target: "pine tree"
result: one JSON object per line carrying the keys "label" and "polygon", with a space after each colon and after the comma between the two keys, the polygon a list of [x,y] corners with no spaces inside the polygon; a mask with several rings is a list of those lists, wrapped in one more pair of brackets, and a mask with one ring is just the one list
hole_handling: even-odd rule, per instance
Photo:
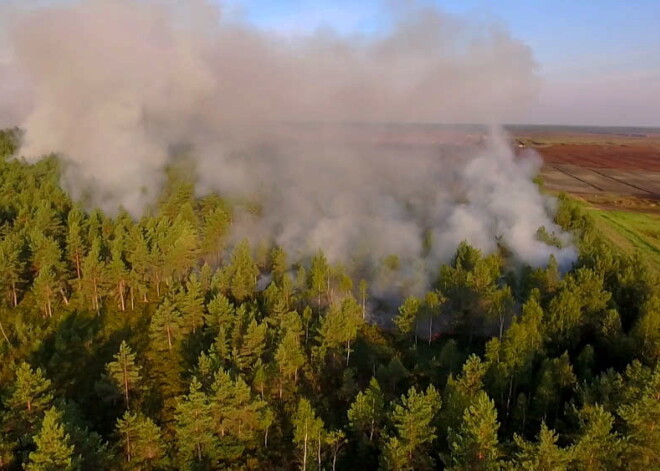
{"label": "pine tree", "polygon": [[23,273],[25,264],[21,258],[21,253],[22,245],[17,234],[11,232],[0,241],[0,273],[3,275],[0,278],[0,288],[5,294],[11,306],[16,307],[18,304],[18,291],[19,287],[24,281]]}
{"label": "pine tree", "polygon": [[284,384],[292,379],[294,386],[297,382],[299,372],[305,363],[306,359],[299,337],[294,331],[289,330],[285,334],[280,343],[275,353],[275,360],[280,373],[279,386],[279,396],[282,398]]}
{"label": "pine tree", "polygon": [[352,297],[347,297],[339,303],[335,303],[331,305],[330,310],[322,319],[319,329],[319,334],[321,338],[321,346],[324,351],[328,351],[339,350],[345,347],[346,357],[346,365],[348,366],[350,360],[351,344],[357,336],[359,327],[362,322],[361,313],[359,306]]}
{"label": "pine tree", "polygon": [[23,362],[16,368],[16,377],[11,395],[5,401],[5,405],[15,414],[24,414],[39,417],[51,406],[53,399],[53,395],[50,390],[51,384],[50,380],[46,378],[41,368],[32,369],[28,363]]}
{"label": "pine tree", "polygon": [[542,422],[538,442],[530,442],[525,440],[517,434],[514,434],[514,440],[520,451],[516,454],[515,461],[520,468],[541,471],[555,471],[568,469],[569,464],[571,460],[571,451],[557,446],[558,436],[553,430],[548,429],[544,422]]}
{"label": "pine tree", "polygon": [[32,369],[29,364],[22,362],[16,369],[16,377],[4,400],[4,405],[7,411],[2,418],[2,430],[0,443],[8,454],[17,446],[22,447],[32,443],[32,438],[36,433],[45,413],[52,405],[54,397],[51,388],[51,382],[45,376],[40,368]]}
{"label": "pine tree", "polygon": [[84,297],[90,301],[92,309],[100,316],[101,301],[104,294],[106,282],[105,277],[105,263],[101,257],[101,243],[99,239],[94,239],[89,252],[84,258],[82,264],[82,284]]}
{"label": "pine tree", "polygon": [[152,318],[150,328],[150,336],[153,347],[156,351],[172,351],[185,334],[187,330],[184,325],[181,314],[176,307],[169,299],[165,299],[157,309]]}
{"label": "pine tree", "polygon": [[438,316],[441,305],[446,302],[447,299],[438,291],[431,291],[426,294],[425,301],[426,309],[429,320],[428,342],[430,346],[433,339],[433,322],[434,318]]}
{"label": "pine tree", "polygon": [[391,415],[391,419],[397,432],[396,437],[390,437],[386,440],[383,455],[384,462],[394,469],[399,468],[400,455],[405,454],[412,469],[433,469],[433,460],[428,453],[429,446],[436,438],[434,421],[441,406],[440,395],[431,384],[424,392],[418,392],[414,386],[410,388],[407,394],[401,397],[401,402],[395,405]]}
{"label": "pine tree", "polygon": [[[112,292],[120,310],[125,312],[126,308],[126,295],[130,285],[130,275],[123,259],[124,243],[122,239],[118,238],[113,241],[111,249],[111,259],[107,266],[107,274],[109,285],[113,287]],[[134,310],[134,301],[131,305],[131,310]]]}
{"label": "pine tree", "polygon": [[75,208],[68,213],[68,229],[66,241],[67,257],[75,269],[76,275],[76,279],[80,282],[82,275],[82,262],[85,255],[85,248],[83,236],[84,232],[83,221],[83,214],[79,209]]}
{"label": "pine tree", "polygon": [[463,417],[463,422],[458,430],[449,430],[449,441],[452,458],[452,465],[450,469],[461,470],[492,470],[499,469],[499,458],[501,454],[498,441],[498,435],[499,424],[497,420],[497,413],[493,401],[489,399],[486,393],[482,391],[476,397],[471,405],[466,408]]}
{"label": "pine tree", "polygon": [[363,319],[366,319],[367,296],[368,292],[368,285],[365,279],[361,279],[358,286],[361,304],[362,311],[362,315]]}
{"label": "pine tree", "polygon": [[115,386],[123,392],[126,408],[128,410],[130,410],[129,394],[140,387],[141,378],[140,371],[141,368],[135,363],[135,355],[125,341],[122,341],[118,353],[114,355],[114,360],[106,365],[106,370],[109,377]]}
{"label": "pine tree", "polygon": [[297,447],[300,455],[300,463],[302,471],[310,470],[311,457],[314,452],[315,447],[320,443],[324,433],[324,425],[322,420],[316,416],[316,414],[310,403],[306,398],[301,398],[298,404],[297,410],[293,418],[294,433],[293,440]]}
{"label": "pine tree", "polygon": [[368,388],[363,392],[359,392],[348,411],[348,417],[351,428],[357,433],[368,437],[369,441],[372,441],[381,428],[384,417],[384,409],[385,401],[379,385],[376,378],[371,378]]}
{"label": "pine tree", "polygon": [[184,322],[188,325],[191,332],[194,332],[203,325],[205,312],[204,303],[204,295],[201,283],[197,275],[193,273],[188,278],[185,293],[180,302],[181,310],[183,314]]}
{"label": "pine tree", "polygon": [[126,467],[137,470],[144,469],[155,469],[165,457],[165,444],[162,438],[160,429],[151,419],[140,414],[133,413],[126,411],[122,417],[118,419],[116,427],[120,445],[124,452],[126,463]]}
{"label": "pine tree", "polygon": [[591,471],[606,469],[617,469],[621,462],[622,443],[617,435],[613,431],[614,417],[599,405],[594,406],[588,405],[579,411],[580,429],[579,435],[573,449],[574,455],[573,467],[578,470]]}
{"label": "pine tree", "polygon": [[57,280],[55,274],[51,268],[45,268],[40,270],[33,282],[32,291],[43,313],[44,317],[52,317],[54,312],[54,306],[57,294],[60,291],[61,285]]}
{"label": "pine tree", "polygon": [[320,251],[313,257],[310,272],[310,287],[311,291],[317,298],[317,307],[320,312],[321,305],[321,297],[324,291],[327,293],[329,284],[329,267],[324,254]]}
{"label": "pine tree", "polygon": [[256,288],[259,271],[251,255],[249,243],[245,239],[235,247],[232,256],[231,264],[229,270],[231,275],[230,280],[230,290],[231,294],[236,300],[240,302],[253,296]]}
{"label": "pine tree", "polygon": [[288,269],[287,254],[283,249],[279,247],[274,247],[271,253],[271,262],[273,279],[276,284],[281,286],[283,282],[285,276]]}
{"label": "pine tree", "polygon": [[244,371],[250,370],[262,355],[266,347],[267,326],[265,322],[259,323],[253,319],[248,325],[246,332],[242,339],[241,345],[236,355],[234,355],[235,362],[238,368]]}
{"label": "pine tree", "polygon": [[403,303],[399,308],[398,315],[394,317],[393,321],[397,329],[397,331],[401,339],[406,339],[413,335],[416,337],[415,330],[417,319],[417,315],[420,308],[420,302],[418,298],[410,296]]}
{"label": "pine tree", "polygon": [[648,381],[641,387],[636,399],[628,404],[621,405],[618,410],[618,414],[625,422],[625,457],[624,461],[628,466],[640,469],[650,469],[660,462],[660,422],[660,364],[656,364],[654,371]]}
{"label": "pine tree", "polygon": [[176,407],[175,420],[176,420],[175,429],[179,454],[182,463],[201,462],[205,456],[211,456],[215,453],[216,442],[213,432],[214,428],[213,417],[210,411],[210,406],[208,398],[201,390],[201,385],[197,379],[193,377],[188,394],[178,399]]}
{"label": "pine tree", "polygon": [[37,449],[29,454],[29,461],[24,468],[28,471],[71,470],[78,469],[74,453],[74,446],[70,444],[70,436],[65,431],[62,421],[62,415],[54,406],[45,413],[40,432],[33,438]]}

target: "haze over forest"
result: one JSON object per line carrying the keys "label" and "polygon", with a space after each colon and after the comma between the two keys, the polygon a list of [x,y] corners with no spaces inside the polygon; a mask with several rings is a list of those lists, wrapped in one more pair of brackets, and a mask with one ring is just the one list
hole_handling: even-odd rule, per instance
{"label": "haze over forest", "polygon": [[[24,470],[366,470],[541,471],[651,470],[660,467],[660,272],[657,221],[656,181],[657,136],[643,129],[569,131],[555,127],[540,138],[508,134],[535,131],[506,124],[555,118],[575,124],[601,115],[599,82],[569,106],[580,86],[562,95],[542,67],[516,19],[510,28],[479,2],[367,1],[352,5],[294,2],[298,17],[288,15],[290,2],[186,0],[54,0],[30,2],[0,0],[0,469]],[[639,80],[636,98],[597,124],[646,124],[656,84]],[[587,189],[610,205],[629,204],[624,212],[591,205]],[[582,45],[569,46],[554,29],[552,39],[562,52],[581,51]],[[531,22],[545,31],[558,17],[537,15]],[[512,3],[504,0],[500,14],[511,19]],[[565,184],[572,196],[550,191]],[[646,22],[631,36],[646,37]],[[629,157],[624,167],[616,168],[622,154]],[[629,194],[607,194],[615,186]]]}

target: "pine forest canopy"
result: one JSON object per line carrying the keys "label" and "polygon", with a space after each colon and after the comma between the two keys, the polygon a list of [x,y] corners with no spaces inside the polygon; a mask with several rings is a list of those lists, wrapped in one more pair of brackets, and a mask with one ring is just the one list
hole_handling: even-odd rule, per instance
{"label": "pine forest canopy", "polygon": [[[440,266],[425,294],[395,300],[376,297],[367,278],[352,277],[351,267],[331,264],[322,251],[294,263],[282,247],[230,238],[237,202],[213,195],[198,199],[185,172],[172,168],[156,209],[137,221],[124,212],[112,218],[98,210],[82,211],[59,186],[60,161],[53,156],[32,164],[9,158],[16,148],[16,130],[0,133],[0,358],[0,466],[4,469],[320,469],[461,470],[512,469],[544,470],[655,469],[660,465],[660,283],[643,261],[619,254],[594,232],[589,214],[568,198],[562,197],[554,221],[576,237],[580,257],[564,276],[553,258],[545,269],[510,265],[506,248],[487,255],[465,243],[459,245],[450,263]],[[405,269],[394,257],[384,261],[383,270]],[[540,231],[538,238],[556,244],[549,233]]]}

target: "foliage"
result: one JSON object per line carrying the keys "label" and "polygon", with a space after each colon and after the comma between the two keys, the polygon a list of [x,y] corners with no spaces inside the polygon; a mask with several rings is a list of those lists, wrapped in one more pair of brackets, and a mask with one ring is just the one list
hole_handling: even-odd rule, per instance
{"label": "foliage", "polygon": [[[560,197],[555,221],[574,233],[580,257],[573,267],[560,267],[551,256],[546,267],[521,267],[508,258],[505,248],[488,255],[462,242],[424,295],[383,298],[364,278],[371,279],[360,265],[333,265],[321,250],[307,258],[259,240],[234,242],[229,233],[240,204],[215,195],[196,199],[192,181],[175,170],[158,206],[137,221],[122,212],[113,216],[76,206],[59,187],[59,161],[53,156],[33,164],[7,157],[16,151],[16,130],[0,133],[0,439],[0,467],[11,469],[377,469],[627,469],[656,469],[660,460],[660,368],[660,283],[648,249],[645,262],[612,244],[598,217],[566,197]],[[613,214],[608,217],[648,240],[657,229],[638,217]],[[402,267],[396,254],[382,259],[383,277]],[[538,238],[558,244],[553,235],[541,228]]]}

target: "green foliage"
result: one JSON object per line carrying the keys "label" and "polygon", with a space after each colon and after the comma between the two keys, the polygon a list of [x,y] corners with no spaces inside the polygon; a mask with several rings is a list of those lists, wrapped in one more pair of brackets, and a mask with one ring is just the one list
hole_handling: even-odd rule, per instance
{"label": "green foliage", "polygon": [[165,445],[162,438],[160,429],[150,418],[127,411],[117,422],[116,430],[119,437],[119,443],[123,451],[124,461],[121,468],[130,469],[156,469],[161,464],[165,457]]}
{"label": "green foliage", "polygon": [[432,469],[434,461],[428,452],[431,444],[436,438],[436,427],[432,424],[441,405],[440,395],[432,385],[423,392],[418,392],[414,386],[410,388],[407,394],[401,397],[401,402],[395,405],[391,415],[391,419],[397,434],[389,436],[384,440],[383,463],[389,469]]}
{"label": "green foliage", "polygon": [[109,377],[116,388],[121,391],[124,399],[127,410],[130,410],[130,396],[132,392],[139,388],[141,380],[140,368],[135,361],[135,355],[125,341],[122,341],[118,353],[114,355],[114,361],[110,362],[106,365],[106,370]]}
{"label": "green foliage", "polygon": [[65,431],[62,421],[62,414],[54,407],[45,412],[40,431],[34,438],[36,446],[36,450],[30,453],[28,462],[24,468],[28,471],[72,470],[78,469],[73,445],[70,445],[70,436]]}
{"label": "green foliage", "polygon": [[[422,297],[382,295],[382,281],[392,280],[407,268],[396,253],[381,258],[376,279],[360,262],[333,265],[321,250],[308,259],[256,238],[235,243],[229,238],[238,204],[250,208],[250,202],[227,200],[215,195],[197,199],[189,167],[177,164],[168,170],[168,182],[158,206],[139,220],[76,206],[59,187],[59,161],[53,156],[32,164],[12,158],[20,132],[0,132],[0,349],[0,467],[10,469],[377,469],[534,469],[538,470],[655,469],[658,465],[659,434],[660,284],[649,250],[637,257],[611,237],[599,214],[561,196],[555,220],[574,233],[580,257],[572,268],[562,267],[551,256],[546,267],[527,268],[510,259],[504,247],[490,255],[462,242],[450,263],[437,267],[437,277]],[[611,217],[648,240],[655,228],[633,216],[615,215]],[[542,228],[539,237],[554,245],[559,240]]]}
{"label": "green foliage", "polygon": [[450,469],[463,470],[492,470],[499,469],[499,459],[501,455],[498,438],[499,424],[497,420],[497,412],[493,402],[484,391],[480,391],[465,410],[462,423],[458,431],[450,430],[449,439],[452,457],[452,464]]}

